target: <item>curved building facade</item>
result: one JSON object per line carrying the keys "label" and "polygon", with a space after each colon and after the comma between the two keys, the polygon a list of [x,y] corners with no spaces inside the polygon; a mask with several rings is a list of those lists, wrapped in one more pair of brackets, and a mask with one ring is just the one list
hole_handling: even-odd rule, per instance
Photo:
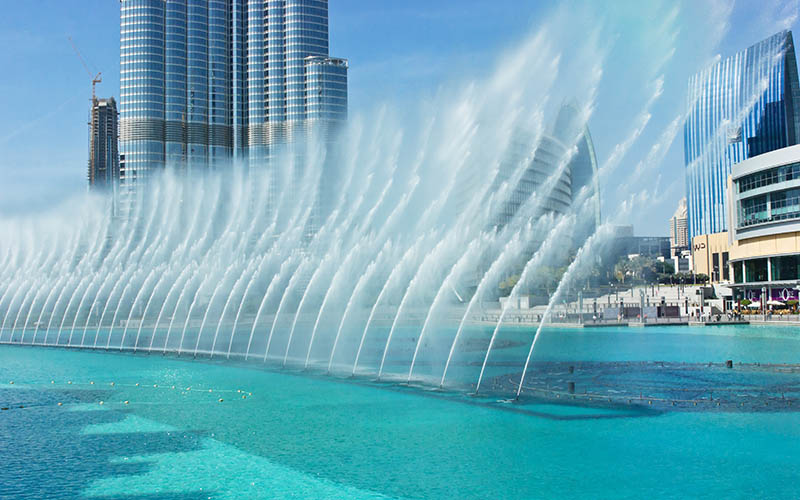
{"label": "curved building facade", "polygon": [[[572,236],[574,243],[579,245],[595,231],[600,222],[599,182],[597,161],[591,136],[587,127],[579,120],[576,108],[571,105],[564,105],[560,109],[555,120],[542,137],[518,180],[512,193],[493,224],[503,226],[513,218],[521,206],[545,183],[551,184],[539,206],[542,211],[564,214],[586,207],[580,214]],[[517,140],[513,144],[509,157],[501,166],[495,184],[495,189],[515,175],[514,171],[520,160],[528,155],[530,144],[522,140]],[[574,146],[575,152],[569,152]]]}
{"label": "curved building facade", "polygon": [[729,187],[732,227],[729,233],[731,263],[734,287],[738,297],[761,301],[762,295],[769,301],[778,302],[799,298],[797,288],[800,283],[800,144],[765,154],[734,166]]}
{"label": "curved building facade", "polygon": [[767,152],[800,143],[800,87],[791,31],[782,31],[730,57],[719,62],[690,79],[688,91],[688,114],[684,130],[684,136],[689,237],[725,231],[728,227],[726,184],[732,165]]}
{"label": "curved building facade", "polygon": [[[211,168],[236,160],[249,160],[251,164],[260,164],[269,157],[272,146],[294,140],[293,130],[305,130],[308,117],[321,117],[320,108],[328,110],[325,116],[334,122],[346,117],[347,65],[345,59],[328,59],[328,0],[121,0],[121,62],[120,131],[121,177],[126,184],[134,184],[156,168]],[[336,62],[334,72],[337,78],[309,78],[307,69],[309,57]],[[331,102],[319,102],[330,96]]]}

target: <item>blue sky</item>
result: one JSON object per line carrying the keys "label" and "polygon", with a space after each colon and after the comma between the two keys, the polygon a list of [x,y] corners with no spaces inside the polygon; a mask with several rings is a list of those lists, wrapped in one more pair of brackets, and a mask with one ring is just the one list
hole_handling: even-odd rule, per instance
{"label": "blue sky", "polygon": [[[574,26],[577,37],[596,13],[612,52],[604,64],[604,81],[599,90],[597,109],[589,122],[600,162],[606,161],[631,128],[656,77],[663,76],[663,92],[649,111],[650,119],[613,176],[624,176],[641,161],[685,102],[686,78],[710,62],[715,54],[728,55],[797,22],[797,2],[739,1],[734,4],[720,0],[681,3],[652,1],[653,6],[631,1],[562,3],[549,1],[495,0],[330,0],[331,55],[350,60],[350,104],[352,114],[366,113],[382,104],[402,107],[427,100],[442,88],[485,77],[493,71],[499,54],[512,49],[559,11],[590,19]],[[87,128],[90,80],[66,37],[71,36],[94,72],[103,72],[103,82],[98,87],[98,96],[119,95],[119,2],[115,0],[2,0],[4,15],[0,20],[0,111],[0,214],[23,213],[53,204],[86,189]],[[677,135],[657,167],[665,197],[638,212],[635,222],[637,234],[666,234],[667,221],[683,191],[682,133]],[[604,184],[604,207],[613,210],[617,180],[612,178]],[[667,65],[652,65],[651,54],[671,54]],[[672,12],[674,3],[677,18],[668,23],[662,14]]]}

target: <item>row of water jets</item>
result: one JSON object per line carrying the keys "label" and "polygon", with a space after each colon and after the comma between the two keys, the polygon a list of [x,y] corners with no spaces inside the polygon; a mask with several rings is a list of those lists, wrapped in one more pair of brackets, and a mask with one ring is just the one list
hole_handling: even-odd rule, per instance
{"label": "row of water jets", "polygon": [[[555,86],[561,60],[543,36],[533,38],[504,70],[483,83],[470,85],[454,97],[440,97],[434,111],[408,127],[384,109],[368,120],[352,119],[334,142],[311,138],[275,153],[263,167],[232,165],[209,172],[176,173],[171,167],[137,185],[126,202],[97,195],[64,204],[57,212],[3,221],[0,230],[0,342],[23,344],[170,353],[257,361],[342,374],[479,389],[489,376],[520,372],[519,393],[544,321],[535,329],[514,327],[512,305],[519,296],[536,289],[543,269],[572,262],[550,301],[550,308],[596,259],[609,240],[608,226],[595,227],[596,183],[571,187],[571,172],[592,106],[575,108],[568,123],[553,131]],[[512,275],[518,276],[503,307],[498,300],[499,284]],[[499,311],[499,320],[490,321],[487,309]]]}

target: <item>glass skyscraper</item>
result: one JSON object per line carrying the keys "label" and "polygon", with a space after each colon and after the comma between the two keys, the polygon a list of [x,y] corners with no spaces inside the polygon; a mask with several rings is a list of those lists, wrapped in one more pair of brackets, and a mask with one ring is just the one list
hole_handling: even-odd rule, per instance
{"label": "glass skyscraper", "polygon": [[254,165],[262,164],[277,145],[294,142],[305,133],[313,123],[322,122],[327,130],[347,117],[347,61],[328,57],[328,0],[121,0],[121,57],[120,146],[122,178],[125,183],[133,184],[154,169],[163,167],[192,168],[214,167],[234,161],[244,161]]}
{"label": "glass skyscraper", "polygon": [[728,212],[726,197],[726,185],[733,164],[755,156],[800,142],[800,88],[791,31],[782,31],[726,59],[720,61],[690,79],[688,89],[688,114],[684,130],[684,136],[689,233],[690,239],[701,234],[715,233],[727,230]]}

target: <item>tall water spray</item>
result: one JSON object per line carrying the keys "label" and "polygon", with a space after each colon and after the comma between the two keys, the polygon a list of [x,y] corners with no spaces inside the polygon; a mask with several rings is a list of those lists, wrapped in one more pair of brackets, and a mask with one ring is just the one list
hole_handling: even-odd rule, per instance
{"label": "tall water spray", "polygon": [[[208,171],[179,172],[168,169],[136,187],[120,212],[118,200],[96,195],[72,202],[55,213],[0,221],[0,343],[62,346],[235,359],[289,368],[478,389],[486,376],[507,366],[524,373],[542,327],[507,329],[511,303],[522,294],[531,295],[551,307],[581,270],[586,254],[600,251],[608,236],[599,227],[598,165],[587,126],[603,75],[604,50],[596,32],[565,54],[557,26],[546,26],[500,60],[493,75],[441,93],[417,115],[384,109],[352,119],[333,140],[311,137],[275,152],[269,162],[260,166],[230,164]],[[551,298],[539,284],[539,275],[548,267],[567,266],[571,255],[578,257]],[[610,170],[626,152],[617,149]],[[512,276],[515,284],[501,291]],[[500,295],[510,296],[501,307]]]}

